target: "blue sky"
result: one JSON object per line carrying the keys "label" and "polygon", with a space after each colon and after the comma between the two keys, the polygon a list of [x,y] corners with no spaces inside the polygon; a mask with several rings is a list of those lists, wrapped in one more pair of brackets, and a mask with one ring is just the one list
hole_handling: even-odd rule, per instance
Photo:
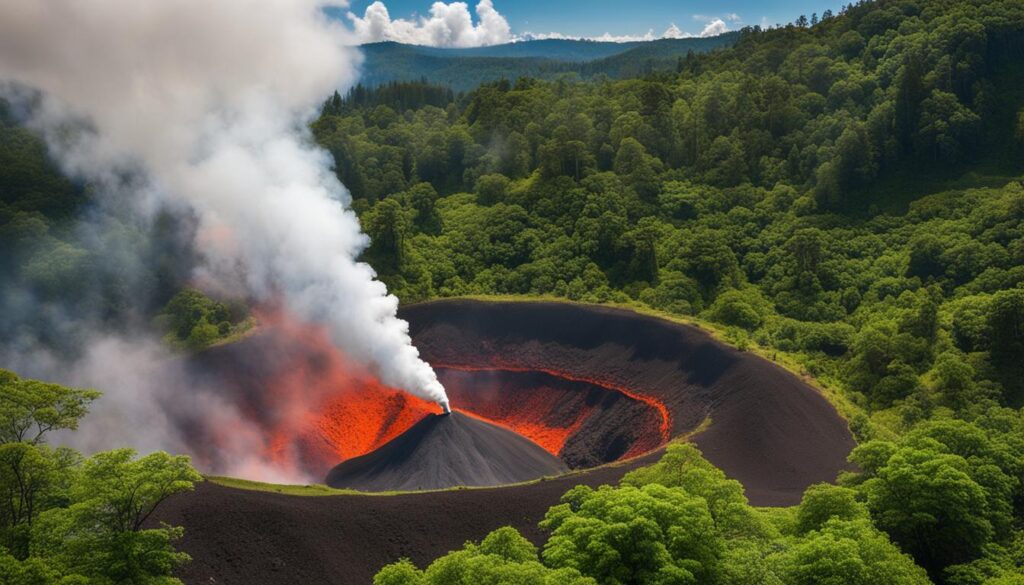
{"label": "blue sky", "polygon": [[[555,32],[567,35],[593,37],[608,33],[615,35],[642,35],[652,29],[659,35],[673,22],[683,31],[698,35],[710,19],[721,18],[734,30],[746,25],[787,23],[794,20],[801,14],[821,13],[826,9],[837,10],[841,3],[829,0],[770,0],[766,1],[744,0],[631,0],[627,2],[604,0],[494,0],[494,7],[508,22],[514,34]],[[428,14],[433,0],[384,0],[391,17],[396,19]],[[372,0],[352,0],[350,10],[361,16]],[[466,0],[472,10],[478,0]]]}

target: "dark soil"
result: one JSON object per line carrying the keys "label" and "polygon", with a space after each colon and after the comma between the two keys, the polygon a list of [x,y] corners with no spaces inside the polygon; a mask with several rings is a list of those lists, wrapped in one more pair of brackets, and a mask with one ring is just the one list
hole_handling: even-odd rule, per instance
{"label": "dark soil", "polygon": [[333,468],[327,476],[326,483],[331,487],[373,492],[441,489],[456,486],[480,487],[506,485],[564,473],[569,470],[562,461],[536,444],[511,431],[457,412],[446,415],[429,415],[402,434],[373,452],[346,461]]}
{"label": "dark soil", "polygon": [[[817,391],[777,365],[721,344],[699,329],[616,309],[553,303],[490,303],[456,300],[414,305],[401,311],[424,358],[434,364],[547,369],[618,384],[662,401],[670,410],[672,436],[693,432],[708,416],[713,424],[693,439],[710,461],[743,483],[753,505],[795,505],[806,485],[834,480],[854,442],[844,421]],[[172,498],[159,510],[159,519],[187,529],[181,547],[195,559],[181,574],[186,583],[295,584],[368,583],[381,565],[407,556],[420,565],[502,526],[514,525],[535,542],[542,542],[536,524],[572,485],[615,483],[626,470],[657,460],[656,452],[615,467],[602,467],[528,485],[389,496],[298,497],[237,490],[205,483],[193,494]],[[608,437],[584,425],[573,439],[579,446],[588,444],[590,432],[604,440]],[[603,432],[634,421],[614,415],[601,420]]]}
{"label": "dark soil", "polygon": [[187,528],[179,547],[194,558],[178,575],[189,585],[363,585],[371,583],[373,575],[384,565],[405,557],[423,567],[436,558],[459,548],[468,540],[478,540],[496,528],[512,525],[539,546],[545,538],[537,526],[548,508],[558,503],[561,496],[573,486],[615,484],[628,470],[656,461],[656,453],[613,467],[605,467],[526,485],[385,496],[290,496],[230,488],[207,482],[198,485],[194,493],[172,497],[158,509],[159,520]]}

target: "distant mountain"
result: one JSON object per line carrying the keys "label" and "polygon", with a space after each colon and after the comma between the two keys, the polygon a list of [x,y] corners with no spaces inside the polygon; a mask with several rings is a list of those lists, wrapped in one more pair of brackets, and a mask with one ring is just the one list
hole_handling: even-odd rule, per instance
{"label": "distant mountain", "polygon": [[389,42],[366,44],[361,47],[366,57],[361,84],[372,87],[395,81],[407,81],[425,78],[433,83],[446,84],[458,91],[470,90],[485,82],[503,79],[515,80],[521,77],[551,78],[572,72],[586,78],[601,74],[613,77],[627,77],[652,71],[674,68],[679,58],[691,51],[699,53],[733,45],[740,35],[737,31],[714,37],[683,39],[663,39],[654,41],[621,43],[558,39],[536,40],[484,47],[459,49],[426,47]]}
{"label": "distant mountain", "polygon": [[482,47],[457,49],[447,48],[417,47],[427,54],[445,57],[495,57],[542,58],[565,61],[580,62],[604,58],[627,51],[645,43],[641,42],[628,42],[624,43],[563,39],[539,39]]}

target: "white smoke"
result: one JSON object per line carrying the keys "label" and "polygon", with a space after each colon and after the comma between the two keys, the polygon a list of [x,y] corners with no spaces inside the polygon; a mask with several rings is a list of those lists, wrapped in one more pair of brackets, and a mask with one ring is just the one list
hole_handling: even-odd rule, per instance
{"label": "white smoke", "polygon": [[[368,243],[348,205],[350,196],[332,173],[330,155],[313,145],[306,126],[327,94],[353,84],[360,58],[344,28],[323,15],[323,0],[184,0],[162,1],[114,0],[0,0],[0,79],[37,88],[46,98],[34,125],[51,138],[51,145],[69,170],[93,181],[103,181],[121,169],[142,169],[149,181],[134,197],[140,213],[148,213],[160,203],[195,213],[204,256],[203,277],[239,285],[246,296],[279,301],[300,318],[328,326],[334,342],[351,358],[371,366],[383,382],[447,406],[447,398],[434,373],[411,344],[407,324],[396,317],[397,302],[368,266],[355,260]],[[67,141],[64,122],[85,118],[95,131]]]}
{"label": "white smoke", "polygon": [[409,44],[439,47],[479,47],[511,42],[513,38],[508,22],[494,7],[492,0],[479,0],[475,8],[479,21],[475,25],[468,6],[465,2],[434,2],[429,10],[429,16],[412,19],[392,19],[385,4],[378,0],[369,5],[361,17],[351,12],[347,13],[357,40],[361,43],[392,41]]}

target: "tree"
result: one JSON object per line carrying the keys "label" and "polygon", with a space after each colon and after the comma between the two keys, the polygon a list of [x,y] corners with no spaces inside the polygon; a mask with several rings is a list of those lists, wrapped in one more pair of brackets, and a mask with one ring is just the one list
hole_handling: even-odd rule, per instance
{"label": "tree", "polygon": [[935,89],[927,99],[923,101],[919,128],[917,134],[917,151],[935,162],[950,163],[960,162],[974,145],[981,120],[979,116],[962,104],[954,94]]}
{"label": "tree", "polygon": [[0,444],[0,549],[6,548],[17,558],[23,560],[29,556],[30,532],[33,523],[40,513],[55,506],[63,505],[67,501],[69,487],[75,472],[74,468],[79,460],[77,454],[67,449],[54,450],[47,447],[20,442]]}
{"label": "tree", "polygon": [[621,481],[621,485],[639,488],[650,485],[657,485],[680,489],[688,494],[703,498],[719,532],[724,535],[748,537],[763,536],[765,531],[749,506],[742,486],[738,481],[727,478],[725,474],[705,459],[697,448],[691,444],[672,444],[667,447],[665,453],[655,464],[637,469],[626,474]]}
{"label": "tree", "polygon": [[781,554],[778,563],[781,582],[796,585],[926,585],[931,583],[926,573],[889,541],[885,534],[878,531],[864,518],[845,522],[835,518],[829,520]]}
{"label": "tree", "polygon": [[1005,430],[988,432],[974,424],[955,420],[922,422],[897,443],[870,441],[855,448],[849,459],[863,471],[846,479],[864,497],[876,525],[887,533],[934,577],[938,577],[946,567],[979,559],[992,542],[1003,541],[1008,535],[1013,521],[1012,502],[1020,488],[1021,448],[1007,449]]}
{"label": "tree", "polygon": [[993,358],[999,365],[1020,365],[1024,359],[1024,289],[1012,289],[998,292],[993,296],[989,305],[988,323],[989,331],[989,341]]}
{"label": "tree", "polygon": [[200,350],[231,333],[235,325],[243,321],[248,313],[248,308],[242,303],[237,301],[225,302],[216,301],[198,290],[186,287],[173,296],[160,314],[168,331],[167,340],[173,345],[180,345],[193,350]]}
{"label": "tree", "polygon": [[172,495],[190,490],[201,477],[191,466],[188,458],[159,452],[137,459],[130,448],[96,454],[83,463],[80,478],[71,488],[72,504],[66,508],[54,508],[43,513],[33,528],[33,550],[41,556],[51,559],[66,574],[78,574],[112,583],[176,582],[169,579],[175,569],[189,559],[188,555],[175,551],[171,544],[183,534],[182,529],[169,527],[145,528],[145,523],[162,502]]}
{"label": "tree", "polygon": [[756,289],[749,289],[742,291],[733,289],[726,291],[719,295],[708,311],[708,315],[715,321],[743,328],[752,331],[761,326],[771,305],[757,293]]}
{"label": "tree", "polygon": [[518,583],[542,585],[596,585],[594,580],[582,576],[578,571],[571,569],[550,569],[539,562],[536,547],[523,537],[514,528],[504,527],[492,532],[479,544],[467,543],[463,550],[450,553],[434,561],[425,571],[421,571],[406,559],[385,567],[374,577],[374,585],[449,585],[456,584],[503,585],[509,583]]}
{"label": "tree", "polygon": [[363,219],[363,223],[367,233],[371,239],[370,253],[374,255],[380,267],[395,270],[401,269],[405,261],[407,241],[410,230],[410,223],[406,212],[395,198],[385,198],[377,203]]}
{"label": "tree", "polygon": [[418,183],[410,188],[404,195],[414,214],[413,225],[419,232],[434,235],[440,234],[442,227],[442,220],[436,208],[438,195],[431,183]]}
{"label": "tree", "polygon": [[483,205],[492,205],[499,202],[505,202],[508,192],[510,184],[510,180],[502,174],[489,174],[481,176],[477,179],[476,190],[479,202]]}
{"label": "tree", "polygon": [[805,490],[801,503],[797,510],[797,531],[802,534],[823,529],[828,522],[833,519],[848,521],[868,518],[868,512],[866,506],[857,500],[857,492],[853,489],[835,486],[828,484],[814,484]]}
{"label": "tree", "polygon": [[1014,137],[1019,145],[1024,145],[1024,106],[1017,112],[1016,122],[1014,130]]}
{"label": "tree", "polygon": [[603,486],[597,490],[580,485],[565,494],[561,504],[549,509],[541,526],[552,533],[544,549],[543,558],[550,567],[575,569],[601,583],[634,583],[657,582],[692,583],[714,581],[723,545],[705,500],[678,490],[651,483],[640,488]]}
{"label": "tree", "polygon": [[708,169],[705,174],[705,179],[709,184],[725,187],[738,185],[746,178],[747,172],[746,154],[742,142],[735,138],[724,136],[718,136],[711,144],[708,150],[704,153],[701,166]]}
{"label": "tree", "polygon": [[45,440],[45,435],[51,431],[76,429],[80,418],[86,414],[89,406],[100,394],[94,390],[76,389],[34,380],[22,379],[9,370],[0,370],[0,444],[18,442],[37,444]]}
{"label": "tree", "polygon": [[655,196],[659,188],[656,179],[656,173],[655,169],[656,159],[648,154],[644,146],[638,141],[630,136],[622,140],[618,151],[615,157],[614,166],[615,173],[623,177],[625,182],[634,188],[638,195],[644,198],[649,198]]}

